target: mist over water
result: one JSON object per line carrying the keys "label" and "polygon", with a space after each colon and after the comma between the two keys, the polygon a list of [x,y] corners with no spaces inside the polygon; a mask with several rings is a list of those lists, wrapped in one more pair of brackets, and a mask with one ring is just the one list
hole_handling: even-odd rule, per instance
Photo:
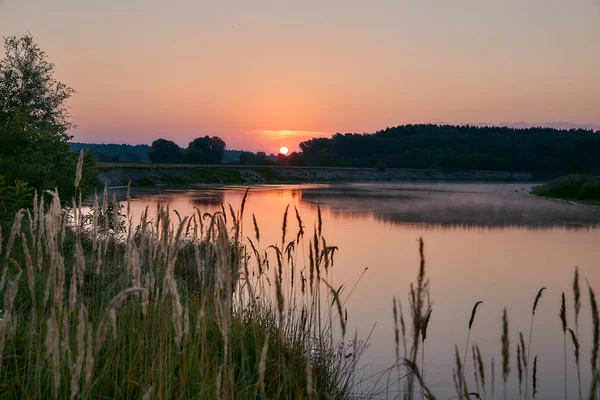
{"label": "mist over water", "polygon": [[[534,298],[540,287],[547,287],[536,312],[530,358],[538,356],[538,399],[563,399],[563,338],[559,316],[561,292],[565,291],[567,298],[567,316],[570,326],[574,326],[572,284],[574,268],[578,265],[584,286],[586,277],[592,286],[600,290],[600,207],[580,206],[530,195],[531,184],[372,183],[329,185],[267,185],[251,187],[247,200],[244,224],[245,234],[253,236],[252,213],[257,217],[263,247],[281,241],[281,225],[286,206],[297,206],[308,234],[317,220],[317,204],[322,208],[323,230],[328,245],[337,246],[332,284],[336,287],[343,285],[342,298],[346,298],[364,270],[368,270],[346,303],[350,333],[358,330],[359,338],[365,339],[371,331],[370,346],[363,358],[365,386],[377,384],[381,389],[398,377],[395,370],[378,381],[379,373],[394,364],[395,354],[392,297],[399,297],[407,311],[409,284],[416,279],[419,264],[418,237],[425,241],[426,270],[431,282],[432,313],[425,350],[426,380],[438,398],[449,398],[455,395],[452,373],[455,343],[463,353],[471,310],[476,301],[483,300],[474,322],[469,345],[479,344],[486,367],[486,385],[490,399],[490,362],[494,356],[496,396],[502,399],[501,348],[502,309],[508,310],[511,359],[507,398],[518,398],[516,347],[519,331],[528,337]],[[134,215],[139,216],[148,205],[151,212],[160,201],[184,216],[197,212],[215,212],[228,203],[239,209],[246,186],[209,186],[186,190],[135,193],[131,204]],[[584,289],[579,323],[583,393],[587,393],[590,387],[589,362],[592,334],[589,300]],[[567,341],[569,397],[576,395],[577,382],[572,345]],[[469,348],[465,373],[471,390],[475,390],[471,352]],[[297,224],[290,212],[288,223],[289,234],[295,235]],[[390,387],[390,399],[396,394],[396,384]],[[298,260],[301,268],[305,259],[300,255]]]}

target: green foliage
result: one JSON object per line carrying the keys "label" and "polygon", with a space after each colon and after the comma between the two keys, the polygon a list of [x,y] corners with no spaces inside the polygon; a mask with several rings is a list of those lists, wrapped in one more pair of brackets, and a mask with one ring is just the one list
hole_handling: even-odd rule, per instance
{"label": "green foliage", "polygon": [[199,137],[190,142],[187,149],[184,152],[184,162],[192,164],[218,164],[222,162],[226,144],[222,139],[216,136],[213,137],[205,136],[203,137]]}
{"label": "green foliage", "polygon": [[5,180],[4,176],[0,176],[0,222],[5,221],[9,221],[19,209],[31,207],[33,199],[34,191],[25,181],[15,181],[14,185],[8,184]]}
{"label": "green foliage", "polygon": [[557,178],[548,184],[537,186],[533,188],[533,193],[540,196],[580,200],[600,200],[600,178],[580,175],[570,175]]}
{"label": "green foliage", "polygon": [[151,162],[156,163],[180,163],[183,158],[183,154],[181,148],[176,144],[172,141],[167,140],[161,138],[156,140],[152,143],[152,147],[148,155]]}
{"label": "green foliage", "polygon": [[[4,39],[5,51],[4,59],[0,60],[0,170],[7,184],[18,183],[34,189],[39,193],[58,188],[64,199],[75,198],[74,182],[79,155],[70,152],[68,141],[71,137],[67,134],[67,130],[72,127],[65,103],[74,90],[54,79],[54,65],[48,62],[46,55],[37,45],[31,36],[27,35],[22,37],[9,37]],[[97,183],[97,171],[91,155],[87,153],[84,163],[82,181],[80,187],[84,196],[91,192]]]}
{"label": "green foliage", "polygon": [[515,129],[502,127],[453,126],[448,125],[407,125],[384,129],[373,134],[336,134],[330,138],[314,138],[300,144],[307,165],[345,167],[371,167],[380,160],[384,161],[389,168],[440,168],[529,172],[542,175],[568,173],[593,173],[600,172],[597,156],[600,152],[600,133],[589,130],[561,130],[546,128]]}
{"label": "green foliage", "polygon": [[148,154],[151,149],[149,145],[110,144],[83,143],[75,142],[71,142],[70,145],[71,151],[76,152],[80,151],[82,149],[87,149],[93,152],[97,160],[103,162],[150,162]]}

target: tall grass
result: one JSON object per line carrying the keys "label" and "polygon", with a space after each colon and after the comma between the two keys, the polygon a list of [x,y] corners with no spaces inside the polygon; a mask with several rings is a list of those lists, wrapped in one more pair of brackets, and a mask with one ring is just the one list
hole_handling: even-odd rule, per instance
{"label": "tall grass", "polygon": [[[534,336],[534,320],[542,295],[547,288],[543,287],[537,291],[533,304],[529,330],[529,339],[526,343],[523,333],[519,332],[516,348],[516,360],[517,372],[514,376],[519,398],[531,396],[535,399],[540,397],[539,367],[539,356],[535,355],[531,363],[530,355]],[[452,371],[456,395],[453,399],[487,398],[486,387],[485,364],[478,346],[474,344],[472,348],[473,356],[473,382],[478,391],[469,391],[470,383],[465,374],[465,356],[459,353],[458,346],[454,348],[455,365]],[[600,372],[598,366],[598,360],[600,352],[600,313],[594,292],[588,281],[588,289],[591,309],[592,333],[590,368],[591,384],[589,394],[589,399],[596,399],[600,382]],[[428,398],[436,398],[433,392],[423,378],[424,358],[420,366],[406,355],[403,362],[409,375],[405,376],[399,373],[399,378],[403,380],[402,390],[404,399],[414,399],[410,384],[411,375],[421,385],[423,395]],[[502,318],[501,353],[502,364],[503,398],[513,398],[507,389],[511,380],[510,371],[510,341],[508,312],[505,307]],[[566,332],[570,335],[574,348],[575,365],[577,369],[578,382],[581,382],[580,362],[580,345],[577,333],[567,325],[566,300],[563,292],[561,296],[561,305],[559,313],[565,346],[566,344]],[[574,318],[578,327],[578,317],[581,306],[581,297],[579,285],[579,272],[576,267],[574,277]],[[394,299],[394,314],[396,349],[397,359],[401,348],[399,337],[401,331],[404,343],[408,334],[401,330],[398,322],[401,312]],[[427,282],[427,300],[429,296],[429,279],[425,277],[423,258],[416,283],[410,284],[409,299],[414,298],[419,281]],[[493,400],[495,393],[495,366],[494,357],[490,357],[490,373],[487,379],[491,386],[490,394]],[[480,301],[473,305],[468,326],[467,341],[468,345],[471,332]],[[423,315],[412,309],[411,318],[416,319]],[[528,378],[530,369],[532,374],[532,387],[528,385]],[[565,377],[565,395],[568,399],[567,382]],[[582,398],[581,385],[579,383],[579,398]],[[565,372],[568,367],[565,353]],[[405,355],[413,353],[405,350]],[[413,352],[415,341],[413,336]],[[428,317],[427,324],[431,323]]]}
{"label": "tall grass", "polygon": [[[282,226],[282,242],[271,246],[261,246],[257,219],[254,218],[255,242],[246,238],[242,230],[244,203],[239,211],[227,210],[171,219],[168,206],[156,209],[156,218],[150,218],[147,208],[136,225],[127,204],[126,225],[119,219],[120,206],[105,193],[101,200],[95,198],[87,219],[79,199],[69,212],[63,209],[57,192],[48,192],[36,197],[35,208],[17,213],[4,247],[0,250],[2,314],[0,321],[0,396],[11,398],[300,398],[349,398],[355,387],[355,369],[365,345],[357,340],[346,342],[347,314],[341,288],[335,288],[331,280],[335,248],[327,245],[320,226],[311,239],[305,240],[301,218],[298,213],[299,234],[287,242],[287,219]],[[310,266],[297,261],[305,246],[311,249]]]}
{"label": "tall grass", "polygon": [[[344,305],[353,291],[334,284],[334,256],[337,248],[326,243],[320,208],[311,235],[296,208],[296,233],[292,235],[286,208],[281,228],[281,243],[263,245],[258,221],[252,216],[253,237],[246,237],[243,227],[246,193],[239,212],[229,206],[211,214],[197,210],[196,214],[172,219],[169,207],[157,206],[155,219],[146,208],[136,223],[127,204],[124,224],[118,212],[123,207],[105,191],[103,197],[94,197],[90,212],[86,215],[78,198],[69,212],[63,209],[57,192],[47,192],[37,197],[31,210],[19,210],[9,231],[0,233],[0,396],[8,398],[339,398],[366,397],[382,394],[377,392],[356,393],[358,361],[366,345],[356,337],[348,339],[348,311]],[[397,371],[397,381],[384,387],[397,386],[397,398],[436,398],[425,378],[425,346],[433,316],[429,280],[426,273],[424,242],[419,239],[419,265],[416,282],[410,284],[406,316],[399,300],[392,301],[396,364],[386,372]],[[456,344],[454,378],[458,399],[486,397],[486,380],[491,388],[491,399],[495,394],[495,357],[485,361],[477,344],[472,346],[476,392],[469,391],[471,385],[465,375],[467,350],[480,300],[471,309],[464,355]],[[516,355],[520,398],[525,374],[525,399],[529,394],[528,380],[535,313],[544,288],[535,296],[527,346],[520,332]],[[578,269],[573,283],[575,331],[568,327],[564,293],[560,313],[564,341],[568,330],[573,343],[581,398],[580,357],[578,322],[581,300]],[[590,396],[595,397],[599,380],[600,319],[595,294],[588,282],[594,330],[590,366],[592,378]],[[501,343],[503,394],[505,399],[510,378],[510,345],[508,312],[504,308]],[[538,397],[538,356],[533,357],[533,397]],[[485,366],[491,366],[486,379]]]}

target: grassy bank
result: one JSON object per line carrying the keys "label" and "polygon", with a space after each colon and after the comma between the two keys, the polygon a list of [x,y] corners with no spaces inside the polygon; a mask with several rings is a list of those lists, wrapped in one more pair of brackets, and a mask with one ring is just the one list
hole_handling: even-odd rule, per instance
{"label": "grassy bank", "polygon": [[109,186],[127,185],[130,180],[132,185],[138,187],[158,185],[185,185],[201,183],[216,184],[252,184],[275,183],[330,182],[408,181],[485,181],[496,182],[533,181],[535,177],[527,173],[483,171],[449,170],[405,169],[347,168],[315,167],[217,165],[154,164],[142,163],[100,163],[100,178],[103,183]]}
{"label": "grassy bank", "polygon": [[117,203],[95,201],[90,214],[83,215],[77,206],[71,214],[62,211],[57,193],[47,199],[37,198],[32,210],[18,212],[10,232],[5,232],[0,251],[2,311],[0,323],[0,397],[7,398],[245,398],[348,398],[361,349],[357,340],[345,347],[345,314],[338,293],[325,282],[333,265],[333,248],[326,247],[319,229],[307,243],[311,250],[310,267],[300,269],[296,262],[297,248],[305,244],[303,225],[298,215],[298,231],[290,235],[284,222],[281,243],[264,247],[257,224],[252,238],[243,237],[240,223],[244,212],[230,210],[171,221],[168,209],[158,209],[156,219],[144,214],[138,223],[122,221]]}
{"label": "grassy bank", "polygon": [[[417,277],[408,287],[408,301],[393,300],[390,311],[394,321],[395,363],[374,377],[379,392],[357,390],[357,363],[364,348],[356,336],[347,335],[346,290],[333,284],[334,251],[322,235],[321,218],[308,233],[296,209],[286,208],[281,228],[281,241],[275,244],[262,244],[258,220],[243,231],[244,201],[238,212],[223,204],[222,211],[171,220],[169,209],[158,209],[154,219],[147,212],[133,222],[125,205],[122,214],[116,202],[95,200],[90,212],[82,214],[80,206],[67,213],[61,207],[57,194],[49,194],[43,202],[39,197],[29,211],[20,211],[10,231],[4,231],[0,255],[0,296],[2,315],[0,322],[0,397],[7,398],[242,398],[369,398],[384,394],[406,399],[436,398],[430,387],[435,382],[427,375],[428,327],[433,313],[423,240],[419,244],[420,262]],[[509,338],[509,312],[502,314],[502,331],[498,333],[500,354],[470,342],[480,302],[475,302],[468,325],[451,329],[464,332],[455,348],[456,362],[453,374],[458,399],[493,398],[511,385],[519,387],[519,398],[534,398],[542,390],[537,379],[537,355],[531,349],[537,339],[533,329],[537,305],[548,295],[543,288],[532,294],[531,325],[511,330],[520,334]],[[563,349],[575,352],[575,367],[593,378],[579,383],[579,390],[596,397],[600,380],[598,357],[600,350],[600,318],[593,288],[581,287],[577,271],[568,308],[564,294],[556,318],[565,339]],[[581,304],[589,297],[593,330],[591,357],[580,353],[579,328]]]}
{"label": "grassy bank", "polygon": [[579,175],[571,175],[558,178],[547,184],[537,186],[532,189],[533,193],[539,196],[550,197],[571,200],[600,201],[600,177],[594,177]]}

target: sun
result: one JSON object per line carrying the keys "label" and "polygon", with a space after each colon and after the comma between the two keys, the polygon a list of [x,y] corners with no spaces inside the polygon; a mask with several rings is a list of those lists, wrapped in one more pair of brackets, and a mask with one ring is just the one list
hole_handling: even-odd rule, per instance
{"label": "sun", "polygon": [[280,148],[280,154],[286,155],[289,151],[290,150],[286,147],[284,146]]}

